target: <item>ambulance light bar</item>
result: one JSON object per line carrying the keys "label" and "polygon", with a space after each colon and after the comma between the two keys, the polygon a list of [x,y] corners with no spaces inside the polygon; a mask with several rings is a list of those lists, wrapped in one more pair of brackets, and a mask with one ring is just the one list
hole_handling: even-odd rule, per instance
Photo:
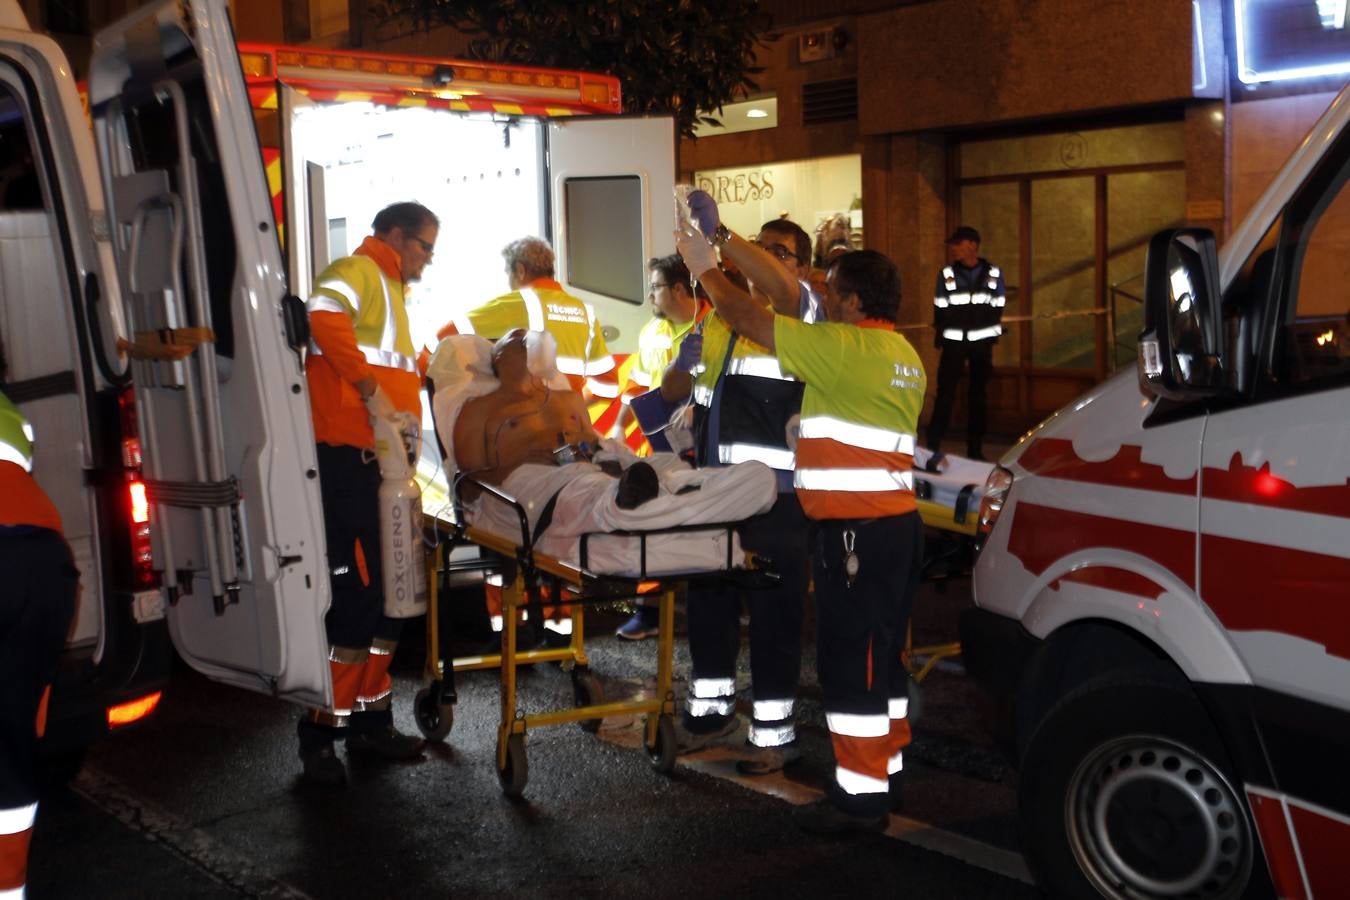
{"label": "ambulance light bar", "polygon": [[496,100],[545,100],[556,104],[582,106],[593,112],[621,112],[621,99],[618,78],[604,75],[457,60],[442,60],[294,47],[243,44],[239,46],[242,68],[247,79],[269,79],[359,90],[372,87],[397,87],[410,92],[451,99],[449,95],[490,97]]}

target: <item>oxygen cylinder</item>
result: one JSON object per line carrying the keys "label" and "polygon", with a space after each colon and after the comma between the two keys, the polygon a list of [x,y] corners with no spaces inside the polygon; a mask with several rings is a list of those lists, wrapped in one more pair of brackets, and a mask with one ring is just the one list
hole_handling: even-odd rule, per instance
{"label": "oxygen cylinder", "polygon": [[396,419],[378,417],[373,419],[376,453],[382,479],[379,494],[381,546],[385,614],[392,618],[409,618],[426,613],[428,593],[425,549],[422,537],[422,513],[420,489],[413,477],[415,461],[420,450],[420,434],[412,417],[404,428]]}

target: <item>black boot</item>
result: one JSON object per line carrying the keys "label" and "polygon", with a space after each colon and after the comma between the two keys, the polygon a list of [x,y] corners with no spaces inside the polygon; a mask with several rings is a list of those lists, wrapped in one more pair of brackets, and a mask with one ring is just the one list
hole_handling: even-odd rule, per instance
{"label": "black boot", "polygon": [[336,752],[334,740],[337,730],[303,718],[298,724],[299,744],[299,754],[303,767],[301,779],[306,784],[330,787],[338,787],[346,784],[346,767]]}
{"label": "black boot", "polygon": [[349,755],[368,755],[390,760],[409,760],[422,757],[426,742],[421,738],[400,733],[396,730],[389,710],[358,711],[352,714],[346,742]]}

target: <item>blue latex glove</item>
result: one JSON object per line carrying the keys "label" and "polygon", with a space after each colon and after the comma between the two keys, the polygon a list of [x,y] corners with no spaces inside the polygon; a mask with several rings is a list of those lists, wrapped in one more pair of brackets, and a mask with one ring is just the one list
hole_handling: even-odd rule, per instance
{"label": "blue latex glove", "polygon": [[701,190],[691,191],[688,197],[688,204],[691,216],[704,236],[711,239],[720,223],[720,218],[716,201],[706,192]]}
{"label": "blue latex glove", "polygon": [[703,342],[703,333],[696,328],[685,335],[680,345],[674,364],[677,369],[684,372],[692,372],[700,361]]}

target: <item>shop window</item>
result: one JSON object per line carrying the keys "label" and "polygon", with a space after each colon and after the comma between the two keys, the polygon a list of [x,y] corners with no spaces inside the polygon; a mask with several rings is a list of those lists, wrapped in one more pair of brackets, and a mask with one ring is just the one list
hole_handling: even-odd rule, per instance
{"label": "shop window", "polygon": [[858,154],[770,164],[760,166],[705,170],[694,173],[694,184],[717,199],[722,218],[732,230],[747,236],[756,234],[765,222],[780,218],[790,219],[812,235],[828,233],[841,236],[854,248],[862,247],[863,233],[861,158]]}

